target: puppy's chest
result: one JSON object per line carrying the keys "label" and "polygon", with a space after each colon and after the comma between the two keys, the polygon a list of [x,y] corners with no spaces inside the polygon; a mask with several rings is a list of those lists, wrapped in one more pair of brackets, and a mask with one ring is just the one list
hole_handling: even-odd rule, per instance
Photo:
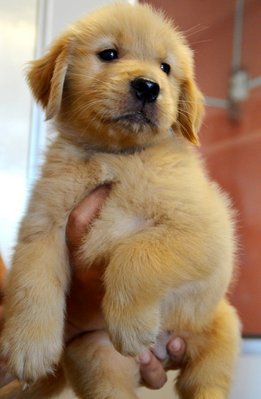
{"label": "puppy's chest", "polygon": [[142,157],[135,154],[131,156],[105,157],[100,159],[100,168],[102,175],[102,181],[110,181],[113,183],[112,190],[110,197],[109,206],[116,209],[121,213],[127,215],[131,213],[134,217],[129,221],[129,225],[138,226],[142,225],[142,220],[149,219],[168,213],[174,200],[175,194],[173,171],[174,167],[171,162],[159,163],[152,157]]}
{"label": "puppy's chest", "polygon": [[102,157],[99,159],[103,176],[101,181],[112,181],[113,183],[111,192],[98,218],[94,223],[91,230],[88,234],[88,248],[92,248],[93,252],[97,254],[105,251],[112,246],[119,240],[157,225],[170,222],[172,217],[172,205],[174,200],[173,195],[171,172],[166,165],[163,167],[137,156],[129,157],[122,156],[115,159],[108,157]]}

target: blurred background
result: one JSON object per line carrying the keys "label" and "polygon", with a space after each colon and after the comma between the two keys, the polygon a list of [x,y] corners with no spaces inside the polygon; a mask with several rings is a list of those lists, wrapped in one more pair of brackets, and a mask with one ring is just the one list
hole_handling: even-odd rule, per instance
{"label": "blurred background", "polygon": [[[261,254],[259,241],[261,236],[261,155],[261,53],[260,49],[261,31],[261,0],[140,0],[163,10],[184,33],[194,51],[197,81],[206,98],[206,116],[200,133],[201,151],[207,163],[210,174],[229,193],[237,210],[237,224],[239,236],[238,272],[230,294],[231,300],[237,308],[243,323],[243,336],[242,351],[231,398],[236,399],[261,399],[260,372],[261,364]],[[18,222],[24,210],[30,187],[37,173],[37,167],[41,161],[41,153],[46,144],[47,130],[42,113],[32,100],[24,78],[24,69],[28,61],[40,55],[57,34],[71,22],[96,7],[109,2],[105,0],[0,0],[0,131],[0,251],[7,265],[15,239]],[[160,392],[141,392],[142,398],[173,398],[171,383]]]}

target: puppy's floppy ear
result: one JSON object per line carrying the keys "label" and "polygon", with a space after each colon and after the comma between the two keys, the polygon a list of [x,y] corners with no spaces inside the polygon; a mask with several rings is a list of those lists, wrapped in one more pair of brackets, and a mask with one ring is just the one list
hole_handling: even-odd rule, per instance
{"label": "puppy's floppy ear", "polygon": [[60,111],[64,83],[68,65],[71,48],[71,42],[66,38],[62,38],[57,41],[43,57],[32,62],[27,75],[28,81],[35,98],[42,106],[45,110],[47,120],[55,116]]}
{"label": "puppy's floppy ear", "polygon": [[198,133],[203,118],[204,112],[204,99],[203,95],[197,87],[195,82],[193,78],[189,78],[182,83],[181,88],[179,99],[178,108],[178,112],[177,121],[175,127],[186,138],[193,144],[199,144],[198,137],[197,133]]}

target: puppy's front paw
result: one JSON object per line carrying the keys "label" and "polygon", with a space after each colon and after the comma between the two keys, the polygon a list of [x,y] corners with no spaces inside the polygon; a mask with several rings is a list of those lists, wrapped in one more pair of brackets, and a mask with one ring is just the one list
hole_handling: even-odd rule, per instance
{"label": "puppy's front paw", "polygon": [[62,349],[62,341],[59,333],[57,336],[52,329],[51,325],[44,328],[40,326],[28,326],[22,330],[21,328],[15,328],[16,324],[13,326],[7,326],[4,330],[0,342],[1,354],[7,362],[8,370],[20,380],[30,383],[47,374],[53,371],[54,366],[58,363]]}
{"label": "puppy's front paw", "polygon": [[135,326],[129,327],[124,329],[121,327],[109,329],[110,336],[113,344],[116,349],[123,355],[128,356],[135,356],[142,352],[146,349],[154,345],[157,336],[157,332],[153,331],[141,331],[138,327],[138,330]]}
{"label": "puppy's front paw", "polygon": [[145,317],[141,318],[133,317],[128,318],[126,314],[126,316],[116,320],[112,320],[108,321],[108,326],[110,337],[114,346],[122,355],[129,356],[136,356],[147,348],[151,347],[155,343],[159,330],[159,320],[156,320],[155,317]]}

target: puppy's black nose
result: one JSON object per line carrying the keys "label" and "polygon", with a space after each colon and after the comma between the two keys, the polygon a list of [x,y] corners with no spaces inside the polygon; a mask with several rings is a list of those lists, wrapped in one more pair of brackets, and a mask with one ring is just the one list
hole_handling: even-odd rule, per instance
{"label": "puppy's black nose", "polygon": [[156,82],[140,77],[135,79],[130,83],[133,90],[137,98],[144,103],[147,102],[155,102],[159,94],[160,90],[160,86]]}

